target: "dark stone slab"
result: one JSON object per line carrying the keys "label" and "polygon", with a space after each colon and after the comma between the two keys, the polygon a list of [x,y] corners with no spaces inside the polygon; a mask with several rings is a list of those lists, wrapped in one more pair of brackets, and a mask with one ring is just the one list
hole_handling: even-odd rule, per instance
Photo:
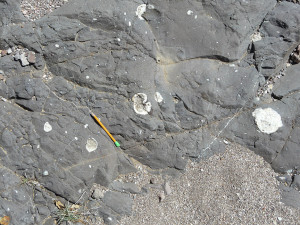
{"label": "dark stone slab", "polygon": [[128,194],[118,192],[114,192],[108,191],[110,192],[106,192],[104,196],[103,201],[105,204],[107,206],[113,210],[115,212],[121,215],[128,215],[128,217],[131,213],[131,210],[133,202],[132,198],[130,198]]}
{"label": "dark stone slab", "polygon": [[111,183],[110,187],[115,190],[121,192],[125,192],[135,194],[141,193],[141,191],[138,187],[138,186],[133,183],[124,183],[119,181],[115,181]]}
{"label": "dark stone slab", "polygon": [[18,23],[25,22],[26,20],[24,16],[22,14],[20,10],[20,0],[2,0],[0,3],[0,9],[1,13],[0,18],[0,27],[8,25],[12,23]]}
{"label": "dark stone slab", "polygon": [[300,89],[299,81],[300,77],[299,74],[300,68],[300,64],[296,65],[294,65],[287,68],[286,73],[286,75],[280,79],[278,83],[276,83],[274,87],[273,94],[274,95],[278,98],[281,98],[285,96],[294,92],[298,92]]}
{"label": "dark stone slab", "polygon": [[299,5],[284,1],[280,3],[266,16],[264,21],[261,26],[260,30],[262,37],[261,41],[254,42],[255,57],[258,70],[265,76],[268,77],[275,74],[284,67],[291,53],[299,43],[298,43],[300,39],[299,34],[300,24],[299,26],[300,14],[299,16],[300,5]]}

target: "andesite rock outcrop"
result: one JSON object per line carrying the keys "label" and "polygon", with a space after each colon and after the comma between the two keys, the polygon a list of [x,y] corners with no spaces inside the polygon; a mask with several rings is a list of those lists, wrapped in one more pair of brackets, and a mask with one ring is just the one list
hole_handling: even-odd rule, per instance
{"label": "andesite rock outcrop", "polygon": [[[136,171],[131,157],[153,169],[184,170],[187,159],[200,160],[224,150],[227,141],[236,142],[249,148],[269,161],[276,172],[298,174],[300,170],[300,102],[299,63],[286,68],[291,53],[300,43],[300,5],[285,1],[279,2],[274,0],[230,1],[219,0],[201,1],[164,1],[72,0],[49,15],[30,23],[21,13],[18,0],[1,0],[0,5],[0,50],[12,49],[11,54],[4,54],[0,59],[1,76],[0,83],[0,215],[9,215],[13,224],[42,224],[56,209],[53,200],[59,198],[72,202],[87,202],[91,209],[96,203],[87,194],[94,182],[110,189],[101,200],[101,207],[97,207],[95,214],[102,216],[107,223],[114,223],[123,215],[130,215],[132,200],[129,194],[116,191],[116,184],[111,186],[118,175]],[[283,125],[271,133],[265,133],[258,128],[253,112],[259,108],[264,109],[271,108],[279,115]],[[120,143],[122,148],[116,148],[104,131],[98,126],[90,115],[90,110],[96,114]],[[281,73],[285,73],[264,96],[258,96],[266,81]],[[26,65],[14,58],[17,51],[24,52],[24,57],[31,57]],[[134,95],[143,98],[133,103]],[[259,38],[252,38],[259,34]]]}

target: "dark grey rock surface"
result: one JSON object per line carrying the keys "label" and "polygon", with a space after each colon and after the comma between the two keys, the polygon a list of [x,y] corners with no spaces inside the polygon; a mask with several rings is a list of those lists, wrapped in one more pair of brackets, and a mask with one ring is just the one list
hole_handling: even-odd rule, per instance
{"label": "dark grey rock surface", "polygon": [[[275,85],[267,97],[258,98],[257,93],[268,77],[276,76],[280,70],[284,70],[290,54],[299,43],[299,4],[272,0],[262,1],[153,1],[141,2],[104,0],[101,4],[95,0],[72,0],[51,14],[33,22],[26,21],[19,9],[19,0],[2,0],[0,4],[0,50],[12,49],[12,53],[3,55],[0,59],[0,67],[3,77],[0,81],[0,150],[1,180],[0,214],[12,217],[14,224],[25,224],[40,223],[55,211],[53,199],[82,203],[87,202],[93,207],[87,194],[94,183],[111,189],[98,201],[103,202],[97,213],[108,223],[115,223],[122,215],[130,215],[132,200],[131,196],[117,191],[125,190],[132,193],[138,192],[135,187],[125,187],[114,182],[118,175],[136,171],[130,156],[153,169],[183,170],[188,159],[201,160],[223,151],[227,142],[232,141],[246,146],[265,158],[277,172],[285,173],[289,170],[300,170],[299,111],[299,65],[293,65],[286,69],[285,74]],[[95,113],[119,142],[122,147],[118,149],[90,115],[90,110]],[[16,54],[21,51],[35,53],[36,60],[27,65],[17,60]],[[42,188],[38,192],[27,184],[19,185],[22,179],[27,177]],[[142,14],[135,13],[140,4],[146,11]],[[266,118],[260,118],[267,108],[272,109]],[[253,35],[259,32],[262,39],[254,41]]]}

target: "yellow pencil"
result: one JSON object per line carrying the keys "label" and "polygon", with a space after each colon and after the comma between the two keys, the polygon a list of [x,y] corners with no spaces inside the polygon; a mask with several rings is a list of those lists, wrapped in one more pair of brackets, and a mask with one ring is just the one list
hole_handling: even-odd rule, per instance
{"label": "yellow pencil", "polygon": [[98,123],[108,135],[113,141],[116,146],[116,147],[120,147],[120,145],[114,138],[106,128],[101,122],[98,118],[94,113],[90,112],[90,113],[92,116]]}

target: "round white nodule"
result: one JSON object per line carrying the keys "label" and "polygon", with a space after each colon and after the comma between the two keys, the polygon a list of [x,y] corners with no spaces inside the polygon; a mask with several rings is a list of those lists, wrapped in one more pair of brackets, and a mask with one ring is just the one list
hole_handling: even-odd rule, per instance
{"label": "round white nodule", "polygon": [[283,125],[280,114],[279,114],[274,110],[271,108],[267,108],[263,109],[261,108],[257,108],[252,114],[253,117],[255,117],[255,121],[260,131],[264,133],[270,134],[276,132],[279,128],[283,126]]}
{"label": "round white nodule", "polygon": [[93,138],[89,138],[88,140],[87,138],[86,147],[87,151],[90,152],[91,152],[96,150],[98,146],[98,142]]}
{"label": "round white nodule", "polygon": [[150,102],[147,102],[147,95],[143,93],[136,93],[132,98],[132,100],[134,104],[134,109],[137,114],[143,115],[147,115],[151,110],[152,105],[151,104]]}
{"label": "round white nodule", "polygon": [[46,132],[50,132],[52,129],[52,127],[49,122],[46,122],[44,125],[44,131]]}

